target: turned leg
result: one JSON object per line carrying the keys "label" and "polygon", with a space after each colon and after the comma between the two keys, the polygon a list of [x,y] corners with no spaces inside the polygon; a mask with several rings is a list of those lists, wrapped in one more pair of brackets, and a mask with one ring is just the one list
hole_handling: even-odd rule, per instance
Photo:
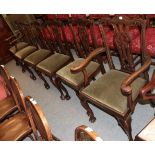
{"label": "turned leg", "polygon": [[23,64],[25,69],[30,73],[30,78],[34,80],[36,80],[36,78],[34,74],[30,68],[25,64]]}
{"label": "turned leg", "polygon": [[53,79],[51,76],[50,80],[53,85],[57,88],[61,95],[60,98],[63,100],[65,100],[65,96],[62,90],[62,86],[61,88],[60,83],[57,78],[53,77]]}
{"label": "turned leg", "polygon": [[49,89],[50,87],[48,83],[40,71],[36,70],[35,70],[39,77],[44,81],[44,85],[46,89]]}
{"label": "turned leg", "polygon": [[132,134],[131,121],[131,119],[132,121],[131,116],[127,116],[129,117],[125,120],[121,119],[118,119],[118,123],[122,128],[127,135],[129,140],[132,141],[133,141]]}
{"label": "turned leg", "polygon": [[87,111],[87,115],[89,116],[89,120],[92,124],[93,123],[97,120],[96,119],[93,112],[87,102],[87,100],[83,99],[80,97],[80,100],[81,104],[86,111]]}

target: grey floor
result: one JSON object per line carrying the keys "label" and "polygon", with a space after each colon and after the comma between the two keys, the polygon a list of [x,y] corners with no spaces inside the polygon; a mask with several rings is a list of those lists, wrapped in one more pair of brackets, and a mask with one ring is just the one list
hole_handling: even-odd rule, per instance
{"label": "grey floor", "polygon": [[[9,70],[10,74],[16,78],[20,84],[25,96],[29,95],[33,97],[41,106],[48,121],[50,127],[55,136],[59,137],[61,140],[70,141],[74,140],[74,131],[76,127],[82,125],[86,125],[90,127],[98,133],[103,140],[108,141],[127,141],[128,139],[126,135],[123,131],[118,125],[116,120],[112,117],[104,112],[93,106],[91,106],[97,119],[95,123],[90,123],[85,111],[80,104],[79,100],[73,90],[66,86],[68,90],[71,97],[70,101],[62,101],[58,92],[56,88],[49,82],[51,87],[49,90],[45,89],[42,81],[37,77],[36,81],[31,80],[28,72],[22,74],[21,68],[15,65],[15,61],[13,60],[6,64],[6,68]],[[153,118],[154,110],[149,104],[140,105],[142,104],[137,104],[134,114],[132,116],[132,123],[133,137]],[[149,73],[152,74],[153,68],[151,66]]]}

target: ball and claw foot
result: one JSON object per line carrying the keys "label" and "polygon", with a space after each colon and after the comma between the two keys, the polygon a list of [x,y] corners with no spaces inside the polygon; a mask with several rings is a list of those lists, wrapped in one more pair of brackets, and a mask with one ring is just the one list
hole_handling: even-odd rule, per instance
{"label": "ball and claw foot", "polygon": [[24,69],[22,69],[22,72],[25,73],[27,71]]}
{"label": "ball and claw foot", "polygon": [[71,97],[68,95],[66,95],[65,98],[66,100],[70,100]]}
{"label": "ball and claw foot", "polygon": [[20,63],[16,62],[16,66],[19,66],[19,64]]}
{"label": "ball and claw foot", "polygon": [[51,87],[47,84],[44,84],[45,88],[48,89]]}
{"label": "ball and claw foot", "polygon": [[93,115],[93,117],[90,117],[89,120],[92,124],[93,123],[97,120],[96,119]]}
{"label": "ball and claw foot", "polygon": [[90,116],[90,112],[87,112],[87,115]]}
{"label": "ball and claw foot", "polygon": [[34,75],[30,75],[30,77],[32,80],[36,80],[36,77]]}
{"label": "ball and claw foot", "polygon": [[65,100],[65,96],[63,95],[60,96],[61,100]]}

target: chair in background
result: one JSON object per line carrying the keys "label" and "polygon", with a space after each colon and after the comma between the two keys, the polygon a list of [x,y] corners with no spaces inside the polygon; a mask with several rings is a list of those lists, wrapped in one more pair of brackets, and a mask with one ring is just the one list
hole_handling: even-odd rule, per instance
{"label": "chair in background", "polygon": [[[49,141],[56,140],[54,141],[59,141],[60,139],[53,135],[50,129],[47,121],[41,108],[33,98],[29,96],[26,97],[26,102],[29,109],[31,113],[31,117],[33,121],[35,128],[35,132],[36,140],[43,141],[41,140]],[[83,125],[78,127],[75,130],[75,140],[78,141],[95,141],[102,140],[92,129],[86,126]]]}
{"label": "chair in background", "polygon": [[[145,45],[145,23],[142,19],[130,20],[124,17],[117,17],[117,16],[112,19],[106,19],[105,21],[103,18],[100,27],[106,48],[97,53],[96,51],[89,56],[78,66],[71,68],[71,71],[76,73],[79,72],[85,72],[84,76],[87,81],[87,74],[85,69],[91,60],[96,56],[102,52],[106,52],[109,68],[110,70],[103,74],[100,78],[93,82],[83,89],[81,90],[79,95],[82,105],[86,110],[91,122],[94,122],[96,119],[93,112],[89,106],[88,102],[93,104],[114,117],[125,132],[130,140],[132,140],[131,116],[134,111],[138,98],[139,100],[139,95],[140,91],[147,82],[148,80],[148,74],[147,72],[151,64],[151,60],[149,56],[146,56]],[[135,25],[139,25],[141,29],[141,38],[142,52],[141,57],[142,63],[140,68],[136,70],[133,59],[133,55],[130,52],[130,42],[129,37],[127,31],[129,27]],[[115,68],[113,58],[112,60],[111,52],[109,52],[108,46],[106,38],[106,34],[101,26],[106,22],[112,26],[114,30],[115,40],[116,46],[118,50],[120,63],[122,68],[119,70]],[[144,78],[141,77],[142,74]]]}
{"label": "chair in background", "polygon": [[[63,93],[60,88],[60,86],[56,82],[55,80],[56,72],[63,67],[69,63],[73,60],[72,54],[71,52],[66,50],[65,45],[61,43],[61,37],[60,26],[62,26],[58,23],[60,22],[54,21],[52,24],[53,31],[54,35],[55,38],[58,46],[58,51],[54,51],[52,55],[47,58],[36,65],[36,71],[41,79],[44,81],[44,85],[46,86],[49,85],[43,75],[43,74],[50,78],[50,80],[55,87],[59,90],[61,94],[61,98],[64,99],[64,97]],[[46,28],[48,28],[52,25],[47,25],[49,26]],[[49,31],[49,35],[51,32],[52,31]]]}
{"label": "chair in background", "polygon": [[97,134],[96,132],[91,129],[91,128],[84,125],[82,125],[78,127],[75,129],[75,141],[103,141]]}
{"label": "chair in background", "polygon": [[[90,21],[82,20],[77,23],[76,20],[73,20],[69,25],[71,30],[73,34],[75,44],[78,58],[75,58],[73,62],[70,63],[58,71],[57,70],[56,76],[57,82],[61,85],[63,86],[63,83],[74,89],[78,97],[79,93],[79,90],[87,86],[91,81],[95,79],[95,78],[101,70],[103,74],[105,71],[105,70],[102,64],[102,61],[100,61],[100,57],[97,58],[88,65],[86,69],[88,73],[86,76],[87,76],[87,80],[85,76],[85,71],[75,74],[73,74],[70,70],[72,67],[77,65],[81,63],[83,60],[85,58],[91,53],[93,49],[90,49],[89,46],[89,35],[88,37],[86,26],[85,28],[84,23],[87,23],[91,28],[92,23]],[[65,99],[70,99],[70,97],[66,88],[65,87],[61,87],[63,92],[65,93]],[[94,50],[94,51],[99,53],[102,49],[103,48],[98,48]],[[76,30],[74,24],[78,25]],[[80,44],[81,42],[81,45],[83,41],[83,45],[81,48]]]}
{"label": "chair in background", "polygon": [[18,107],[19,112],[18,113],[13,115],[8,119],[7,119],[1,123],[0,124],[0,140],[3,141],[11,141],[22,140],[28,136],[29,136],[33,133],[33,129],[31,125],[30,124],[30,119],[28,110],[25,103],[24,96],[20,88],[18,83],[15,79],[14,77],[10,77],[10,83],[12,88],[13,96]]}
{"label": "chair in background", "polygon": [[3,80],[3,84],[4,90],[7,96],[6,97],[6,98],[0,101],[0,121],[1,123],[4,119],[9,117],[13,112],[17,111],[18,108],[16,104],[12,94],[13,92],[12,93],[12,88],[10,83],[10,79],[9,75],[7,71],[3,65],[0,65],[0,75],[2,76]]}

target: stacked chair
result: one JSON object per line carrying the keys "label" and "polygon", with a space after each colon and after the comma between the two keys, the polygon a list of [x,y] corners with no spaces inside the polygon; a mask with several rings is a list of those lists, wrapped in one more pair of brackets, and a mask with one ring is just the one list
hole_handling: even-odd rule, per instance
{"label": "stacked chair", "polygon": [[[0,114],[3,115],[5,110],[5,117],[3,116],[0,123],[0,139],[1,141],[5,141],[22,140],[29,136],[32,140],[44,140],[48,141],[55,140],[60,140],[52,134],[47,121],[40,107],[37,103],[32,97],[28,96],[25,98],[19,85],[15,78],[11,76],[9,76],[4,66],[0,66],[1,72],[2,77],[3,77],[6,84],[7,89],[9,90],[14,102],[14,109],[10,106],[9,105],[10,101],[8,100],[4,102],[2,100],[0,103],[0,110],[1,108]],[[75,131],[75,140],[93,140],[95,141],[102,140],[92,129],[83,125],[84,126],[77,127]],[[7,75],[7,80],[6,78]]]}

